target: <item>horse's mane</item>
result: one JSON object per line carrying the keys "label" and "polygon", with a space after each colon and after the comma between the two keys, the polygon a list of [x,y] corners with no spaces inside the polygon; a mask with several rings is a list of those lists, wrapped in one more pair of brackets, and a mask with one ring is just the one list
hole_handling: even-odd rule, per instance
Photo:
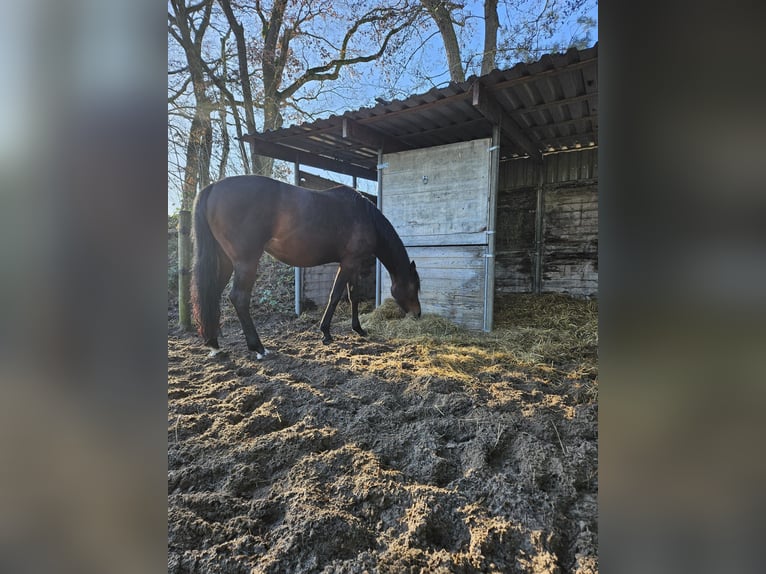
{"label": "horse's mane", "polygon": [[406,249],[401,239],[391,223],[373,203],[360,195],[361,198],[365,200],[366,205],[366,209],[374,224],[376,232],[377,245],[375,254],[392,276],[396,277],[405,276],[410,262]]}
{"label": "horse's mane", "polygon": [[[341,185],[327,190],[335,193],[344,194],[353,198],[373,222],[376,234],[377,244],[375,254],[393,277],[403,277],[407,275],[410,262],[406,249],[401,239],[393,226],[390,222],[370,199],[358,191],[350,187]],[[417,289],[420,290],[419,277],[416,272]]]}

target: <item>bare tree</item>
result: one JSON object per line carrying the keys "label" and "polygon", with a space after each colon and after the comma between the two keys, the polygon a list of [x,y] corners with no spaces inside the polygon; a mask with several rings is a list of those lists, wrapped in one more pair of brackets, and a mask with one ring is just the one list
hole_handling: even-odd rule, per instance
{"label": "bare tree", "polygon": [[[298,95],[312,84],[322,85],[338,79],[343,69],[379,59],[386,51],[393,37],[403,31],[416,17],[406,0],[395,0],[388,5],[377,2],[342,2],[330,0],[274,0],[269,9],[259,0],[235,5],[231,0],[218,0],[235,40],[239,87],[245,112],[245,125],[248,133],[258,133],[254,110],[261,109],[263,119],[261,131],[281,128],[284,120],[283,111],[286,107],[300,108],[297,103]],[[251,145],[252,172],[271,175],[273,160],[258,156]],[[261,81],[258,91],[252,90],[256,79]],[[301,50],[294,49],[300,43]]]}
{"label": "bare tree", "polygon": [[[179,294],[179,325],[186,330],[191,329],[191,316],[189,304],[190,294],[191,250],[191,209],[198,188],[207,185],[210,179],[209,171],[212,146],[211,100],[208,94],[204,68],[202,64],[203,39],[210,23],[213,0],[202,0],[196,4],[189,5],[183,0],[169,0],[168,4],[172,11],[168,11],[168,33],[182,49],[185,55],[188,80],[183,83],[183,91],[191,83],[194,100],[194,108],[188,134],[178,229],[179,235]],[[181,92],[177,92],[169,97],[170,102],[177,100]]]}
{"label": "bare tree", "polygon": [[[463,82],[470,63],[477,60],[481,63],[480,74],[484,75],[497,67],[498,63],[526,59],[570,45],[582,45],[581,37],[573,37],[566,46],[551,41],[562,23],[569,17],[583,14],[585,9],[597,0],[484,0],[482,14],[472,14],[466,4],[447,0],[419,0],[438,30],[444,47],[450,80],[454,82]],[[464,54],[456,27],[463,28],[468,18],[481,19],[484,39],[481,54]],[[579,21],[585,31],[585,38],[589,37],[586,31],[595,24],[582,16]],[[499,8],[502,8],[503,18],[499,17]]]}
{"label": "bare tree", "polygon": [[[179,324],[186,329],[192,327],[189,306],[189,280],[191,261],[191,208],[198,189],[209,183],[213,146],[215,142],[219,178],[225,175],[230,156],[230,118],[238,140],[245,171],[272,175],[274,160],[256,155],[254,145],[246,152],[241,137],[247,133],[257,133],[256,119],[261,118],[261,131],[282,127],[286,108],[303,115],[300,101],[308,101],[340,77],[343,71],[359,64],[376,61],[389,49],[395,36],[405,30],[417,15],[411,10],[407,0],[390,0],[385,4],[372,0],[273,0],[268,7],[262,0],[168,0],[168,35],[183,55],[169,72],[169,116],[178,122],[172,131],[174,141],[180,134],[185,145],[179,220]],[[209,43],[217,38],[221,52],[212,57],[206,51],[206,34]],[[218,112],[215,124],[212,118],[214,109]],[[214,141],[214,129],[221,134]]]}
{"label": "bare tree", "polygon": [[[221,141],[221,155],[219,163],[218,180],[223,179],[226,175],[226,170],[230,149],[230,140],[227,119],[227,107],[224,102],[225,97],[222,93],[220,103],[218,107],[220,125]],[[226,59],[226,42],[229,36],[229,32],[221,38],[221,58],[222,72],[225,78],[228,74]],[[234,112],[236,115],[236,108]]]}
{"label": "bare tree", "polygon": [[202,45],[205,33],[209,26],[213,0],[202,0],[196,4],[187,6],[186,0],[169,0],[169,5],[173,11],[168,13],[168,31],[185,53],[189,80],[191,84],[195,103],[194,113],[192,118],[187,145],[185,174],[182,191],[182,209],[190,209],[200,183],[206,185],[209,181],[209,171],[212,136],[212,128],[211,119],[212,103],[207,91],[208,82],[206,78],[203,64]]}

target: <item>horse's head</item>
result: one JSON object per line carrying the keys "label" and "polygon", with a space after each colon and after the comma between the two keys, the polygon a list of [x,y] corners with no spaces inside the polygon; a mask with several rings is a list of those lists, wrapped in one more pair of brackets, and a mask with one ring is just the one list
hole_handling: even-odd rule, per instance
{"label": "horse's head", "polygon": [[406,273],[395,279],[392,275],[391,293],[394,299],[400,307],[405,313],[410,312],[418,319],[421,315],[421,308],[418,296],[420,289],[420,280],[416,268],[415,262],[413,260],[410,264]]}

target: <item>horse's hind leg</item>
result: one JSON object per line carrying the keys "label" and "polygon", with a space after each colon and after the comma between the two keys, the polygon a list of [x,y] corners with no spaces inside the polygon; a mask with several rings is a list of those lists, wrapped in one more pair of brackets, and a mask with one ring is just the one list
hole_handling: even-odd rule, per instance
{"label": "horse's hind leg", "polygon": [[355,271],[346,268],[341,264],[338,270],[327,306],[320,324],[320,329],[323,334],[323,343],[328,344],[333,341],[330,331],[330,326],[333,315],[346,287],[349,278],[355,276]]}
{"label": "horse's hind leg", "polygon": [[[233,266],[229,258],[221,251],[218,258],[219,266],[216,299],[218,301],[233,273]],[[206,342],[207,346],[211,348],[210,356],[214,356],[222,352],[220,348],[217,335]]]}
{"label": "horse's hind leg", "polygon": [[250,314],[250,301],[252,289],[256,278],[258,257],[255,262],[245,265],[236,264],[234,270],[234,278],[232,288],[229,295],[230,300],[235,309],[241,324],[246,340],[248,348],[252,351],[256,352],[256,359],[261,360],[267,353],[259,337]]}

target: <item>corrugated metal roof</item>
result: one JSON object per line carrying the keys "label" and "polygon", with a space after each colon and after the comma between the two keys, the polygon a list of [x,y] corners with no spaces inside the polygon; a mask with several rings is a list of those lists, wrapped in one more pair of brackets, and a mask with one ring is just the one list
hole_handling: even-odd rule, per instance
{"label": "corrugated metal roof", "polygon": [[260,154],[374,179],[380,148],[386,153],[465,141],[491,136],[493,124],[501,125],[501,157],[540,157],[543,153],[598,146],[598,44],[585,50],[569,49],[566,53],[545,55],[533,63],[521,63],[505,70],[496,70],[488,74],[402,99],[352,111],[322,119],[260,134],[252,134],[243,138],[254,141]]}

